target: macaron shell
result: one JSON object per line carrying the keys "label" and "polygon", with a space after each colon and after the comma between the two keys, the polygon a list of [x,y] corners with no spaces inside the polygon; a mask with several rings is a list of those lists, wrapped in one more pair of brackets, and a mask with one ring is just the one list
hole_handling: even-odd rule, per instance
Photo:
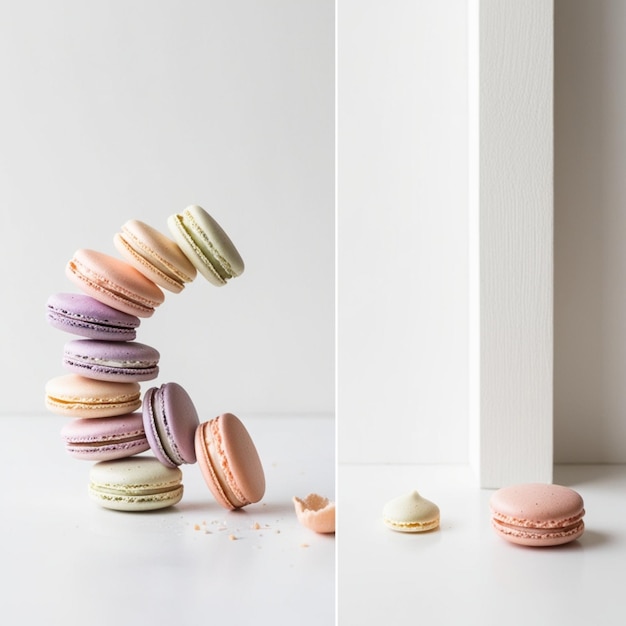
{"label": "macaron shell", "polygon": [[584,533],[585,526],[582,518],[573,526],[565,530],[553,529],[541,529],[519,528],[509,527],[492,519],[492,526],[498,535],[509,542],[519,545],[533,547],[548,547],[560,545],[576,540]]}
{"label": "macaron shell", "polygon": [[203,208],[196,205],[190,205],[180,214],[170,216],[168,223],[169,230],[182,251],[202,275],[213,284],[217,286],[222,286],[230,279],[243,273],[245,265],[238,251],[224,230]]}
{"label": "macaron shell", "polygon": [[195,433],[199,423],[198,415],[192,400],[184,388],[176,383],[171,382],[163,384],[159,389],[155,387],[145,391],[142,409],[144,427],[147,438],[154,455],[165,465],[169,467],[174,467],[184,464],[192,464],[196,462],[196,452],[194,444]]}
{"label": "macaron shell", "polygon": [[109,460],[128,457],[148,450],[149,446],[143,426],[141,413],[133,413],[122,416],[87,419],[72,419],[63,428],[61,432],[68,454],[74,458],[82,460],[94,461]]}
{"label": "macaron shell", "polygon": [[136,316],[128,314],[113,308],[88,295],[75,293],[57,293],[49,297],[46,306],[46,317],[52,327],[75,335],[98,340],[131,341],[136,338],[136,330],[140,324],[140,319]]}
{"label": "macaron shell", "polygon": [[197,459],[205,481],[217,501],[226,508],[231,509],[238,508],[261,500],[265,491],[265,479],[262,465],[256,448],[247,430],[241,421],[234,414],[226,413],[199,426],[196,432],[195,441]]}
{"label": "macaron shell", "polygon": [[71,372],[90,378],[107,381],[145,381],[155,379],[159,373],[158,363],[160,356],[159,352],[150,346],[137,342],[120,342],[83,339],[70,341],[65,344],[63,364]]}
{"label": "macaron shell", "polygon": [[308,495],[303,499],[296,497],[292,497],[297,518],[301,525],[318,533],[326,534],[335,532],[335,504],[325,497],[313,493]]}
{"label": "macaron shell", "polygon": [[184,287],[186,282],[191,282],[197,274],[196,268],[183,253],[176,243],[150,226],[138,220],[130,220],[123,225],[121,231],[114,236],[114,245],[126,261],[148,278],[161,287],[178,294]]}
{"label": "macaron shell", "polygon": [[123,415],[132,412],[141,406],[140,387],[137,382],[117,382],[101,381],[84,377],[74,374],[60,375],[48,381],[45,388],[47,409],[56,414],[72,417],[85,418],[109,417]]}
{"label": "macaron shell", "polygon": [[90,472],[89,495],[96,502],[106,508],[123,511],[139,512],[165,508],[178,503],[183,496],[182,473],[179,468],[168,468],[152,457],[136,457],[132,458],[98,462],[92,466]]}
{"label": "macaron shell", "polygon": [[78,249],[66,267],[66,276],[85,293],[110,306],[128,314],[143,318],[151,317],[155,310],[164,300],[163,292],[151,281],[129,264],[119,259],[93,250]]}

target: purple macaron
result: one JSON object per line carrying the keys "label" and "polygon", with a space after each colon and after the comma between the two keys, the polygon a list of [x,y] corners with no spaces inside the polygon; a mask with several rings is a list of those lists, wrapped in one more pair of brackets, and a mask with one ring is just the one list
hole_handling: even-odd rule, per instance
{"label": "purple macaron", "polygon": [[87,295],[70,293],[58,293],[49,297],[46,305],[48,321],[54,328],[90,339],[120,341],[133,341],[136,337],[136,330],[140,324],[140,319],[133,315],[119,311]]}
{"label": "purple macaron", "polygon": [[153,454],[165,465],[169,467],[174,467],[184,464],[191,464],[196,462],[196,455],[194,442],[195,432],[199,424],[199,418],[193,402],[185,390],[178,383],[165,383],[159,388],[150,388],[144,395],[142,410],[144,429]]}
{"label": "purple macaron", "polygon": [[120,342],[79,339],[67,342],[64,347],[63,363],[66,369],[73,373],[89,378],[106,381],[122,382],[151,380],[157,377],[159,369],[158,364],[160,355],[157,350],[147,345],[137,342]]}
{"label": "purple macaron", "polygon": [[92,461],[111,460],[131,456],[149,450],[149,445],[145,435],[141,413],[133,413],[122,416],[85,419],[73,419],[64,426],[61,432],[68,454],[75,458]]}

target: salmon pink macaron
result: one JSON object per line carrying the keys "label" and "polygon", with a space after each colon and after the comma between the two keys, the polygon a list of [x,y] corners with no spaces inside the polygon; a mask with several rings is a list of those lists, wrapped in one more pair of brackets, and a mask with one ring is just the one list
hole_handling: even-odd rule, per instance
{"label": "salmon pink macaron", "polygon": [[133,267],[124,261],[97,251],[85,249],[78,249],[66,267],[66,274],[69,279],[86,294],[93,297],[103,303],[128,314],[143,318],[151,317],[156,309],[164,300],[164,294],[155,283],[147,278]]}
{"label": "salmon pink macaron", "polygon": [[93,418],[118,416],[133,412],[141,406],[140,391],[140,385],[136,382],[114,382],[91,379],[74,374],[60,375],[48,381],[45,388],[46,398],[46,406],[51,412],[61,415],[78,418]]}
{"label": "salmon pink macaron", "polygon": [[138,220],[129,220],[121,227],[121,231],[114,236],[114,245],[125,260],[148,278],[161,287],[175,293],[182,291],[186,283],[193,281],[197,273],[196,269],[184,254],[176,243],[152,227]]}
{"label": "salmon pink macaron", "polygon": [[201,472],[210,490],[218,503],[227,509],[236,509],[261,500],[265,491],[265,479],[262,465],[258,453],[250,435],[241,421],[232,413],[226,413],[198,426],[195,436],[196,455]]}
{"label": "salmon pink macaron", "polygon": [[494,492],[490,499],[492,525],[496,533],[507,541],[524,546],[553,546],[563,544],[579,538],[584,532],[583,517],[585,513],[583,499],[576,491],[564,486],[539,483],[529,483],[509,486]]}
{"label": "salmon pink macaron", "polygon": [[159,352],[150,346],[137,342],[122,342],[82,339],[78,339],[67,342],[64,347],[63,363],[66,369],[74,373],[90,378],[107,381],[144,381],[156,378],[159,371],[158,364],[160,356]]}
{"label": "salmon pink macaron", "polygon": [[127,457],[146,451],[149,447],[143,426],[141,413],[133,413],[123,416],[86,419],[72,419],[62,428],[61,435],[69,455],[77,459],[93,461],[109,460]]}

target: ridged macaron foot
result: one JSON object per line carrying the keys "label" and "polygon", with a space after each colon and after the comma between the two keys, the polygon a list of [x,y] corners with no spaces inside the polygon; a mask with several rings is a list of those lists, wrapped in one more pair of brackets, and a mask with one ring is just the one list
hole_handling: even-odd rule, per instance
{"label": "ridged macaron foot", "polygon": [[122,342],[82,339],[68,341],[64,346],[63,361],[65,368],[73,373],[90,378],[106,381],[144,381],[151,380],[157,377],[159,370],[158,365],[160,354],[155,348],[139,342]]}
{"label": "ridged macaron foot", "polygon": [[436,529],[440,523],[440,511],[438,505],[422,497],[416,490],[407,494],[399,496],[387,502],[383,509],[383,520],[386,526],[397,531],[415,533],[428,531]]}
{"label": "ridged macaron foot", "polygon": [[227,281],[242,274],[244,270],[244,263],[239,253],[229,237],[219,224],[201,207],[196,205],[190,205],[180,214],[174,214],[168,218],[168,227],[177,244],[190,261],[207,280],[217,286],[225,285]]}
{"label": "ridged macaron foot", "polygon": [[562,545],[578,538],[585,532],[583,518],[585,513],[583,498],[574,490],[565,486],[539,483],[525,483],[502,488],[493,493],[490,499],[490,506],[493,528],[499,536],[510,542],[521,545],[535,547]]}
{"label": "ridged macaron foot", "polygon": [[106,304],[123,312],[142,318],[152,317],[155,309],[164,301],[164,294],[155,283],[147,278],[133,267],[124,261],[97,251],[86,249],[78,249],[66,267],[66,275],[74,284],[86,294]]}
{"label": "ridged macaron foot", "polygon": [[135,457],[95,463],[90,469],[89,496],[102,507],[121,511],[140,512],[169,507],[179,502],[183,496],[182,473],[179,468],[168,468],[153,457]]}
{"label": "ridged macaron foot", "polygon": [[47,409],[55,414],[78,418],[113,417],[130,413],[141,407],[140,386],[138,382],[120,382],[100,381],[73,374],[68,374],[55,377],[47,382],[45,389],[45,401]]}
{"label": "ridged macaron foot", "polygon": [[182,291],[186,283],[193,281],[197,273],[196,268],[183,253],[176,243],[152,227],[138,220],[129,220],[121,227],[121,231],[114,236],[114,245],[125,260],[148,278],[161,287],[175,293]]}
{"label": "ridged macaron foot", "polygon": [[73,419],[66,423],[61,432],[61,436],[65,444],[66,450],[71,457],[81,460],[96,461],[110,460],[132,456],[148,450],[149,446],[143,426],[141,413],[132,413],[123,416],[86,419]]}
{"label": "ridged macaron foot", "polygon": [[59,293],[49,296],[46,305],[46,319],[52,327],[72,334],[95,340],[130,341],[136,339],[136,331],[140,324],[140,320],[137,316],[128,314],[109,306],[90,296],[80,293]]}
{"label": "ridged macaron foot", "polygon": [[194,443],[195,433],[199,423],[198,415],[192,400],[183,387],[177,383],[170,382],[150,389],[145,392],[142,407],[144,427],[152,452],[160,462],[169,467],[174,467],[184,464],[192,464],[196,462],[196,453]]}
{"label": "ridged macaron foot", "polygon": [[217,502],[227,509],[236,509],[261,500],[265,491],[265,479],[262,465],[258,453],[250,435],[241,421],[232,413],[225,413],[198,426],[195,437],[195,444],[197,460],[204,479]]}

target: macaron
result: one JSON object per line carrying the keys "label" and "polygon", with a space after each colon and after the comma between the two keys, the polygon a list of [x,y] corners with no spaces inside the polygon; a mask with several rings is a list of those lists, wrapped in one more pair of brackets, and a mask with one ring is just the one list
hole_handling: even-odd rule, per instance
{"label": "macaron", "polygon": [[128,314],[113,308],[88,295],[73,293],[59,293],[49,296],[46,305],[46,318],[52,327],[72,334],[95,340],[131,341],[136,338],[136,330],[140,324],[140,320],[137,316]]}
{"label": "macaron", "polygon": [[124,261],[97,251],[86,249],[78,249],[66,267],[66,275],[72,282],[86,294],[93,297],[103,303],[128,314],[143,318],[151,317],[156,309],[164,300],[164,294],[155,283],[147,278],[133,267]]}
{"label": "macaron", "polygon": [[196,462],[196,454],[194,442],[195,433],[199,423],[198,414],[190,397],[183,387],[176,383],[171,382],[147,390],[144,395],[142,410],[144,429],[153,454],[160,462],[169,467],[174,467],[184,464],[192,464]]}
{"label": "macaron", "polygon": [[198,426],[195,437],[195,446],[198,463],[205,481],[218,503],[226,509],[236,509],[261,500],[265,491],[265,479],[262,465],[255,446],[246,428],[236,416],[230,413],[225,413]]}
{"label": "macaron", "polygon": [[158,364],[160,356],[159,352],[150,346],[137,342],[120,342],[84,339],[78,339],[67,342],[64,347],[63,358],[63,364],[69,371],[89,378],[106,381],[144,381],[156,378],[159,371]]}
{"label": "macaron", "polygon": [[383,509],[383,521],[386,526],[396,531],[413,533],[429,531],[437,528],[440,523],[440,511],[438,505],[422,497],[416,490],[407,494],[399,496],[387,502]]}
{"label": "macaron", "polygon": [[244,270],[244,262],[231,240],[221,227],[201,206],[191,205],[184,210],[182,214],[174,214],[168,218],[168,227],[174,239],[182,251],[196,268],[208,281],[217,286],[225,285],[227,281],[241,274]]}
{"label": "macaron", "polygon": [[490,499],[490,505],[492,526],[498,535],[508,541],[519,545],[539,547],[560,545],[574,540],[580,537],[584,531],[583,517],[585,513],[583,498],[574,490],[564,486],[540,483],[526,483],[504,487],[494,492]]}
{"label": "macaron", "polygon": [[118,416],[133,412],[141,406],[140,391],[140,385],[136,382],[114,382],[97,380],[73,374],[67,374],[50,379],[45,387],[45,401],[47,409],[56,414],[79,418],[90,418]]}
{"label": "macaron", "polygon": [[72,419],[62,428],[61,435],[69,455],[77,459],[92,461],[100,461],[127,457],[149,450],[149,445],[145,435],[141,413],[132,413],[123,416],[86,419]]}
{"label": "macaron", "polygon": [[91,467],[89,477],[89,496],[102,507],[122,511],[141,512],[169,507],[179,502],[183,496],[182,473],[179,468],[168,468],[153,457],[134,457],[129,458],[98,462]]}
{"label": "macaron", "polygon": [[114,245],[123,258],[145,276],[161,287],[175,293],[182,291],[186,283],[193,281],[197,274],[196,268],[183,253],[176,243],[152,227],[138,220],[129,220],[121,228],[121,232],[114,235]]}

